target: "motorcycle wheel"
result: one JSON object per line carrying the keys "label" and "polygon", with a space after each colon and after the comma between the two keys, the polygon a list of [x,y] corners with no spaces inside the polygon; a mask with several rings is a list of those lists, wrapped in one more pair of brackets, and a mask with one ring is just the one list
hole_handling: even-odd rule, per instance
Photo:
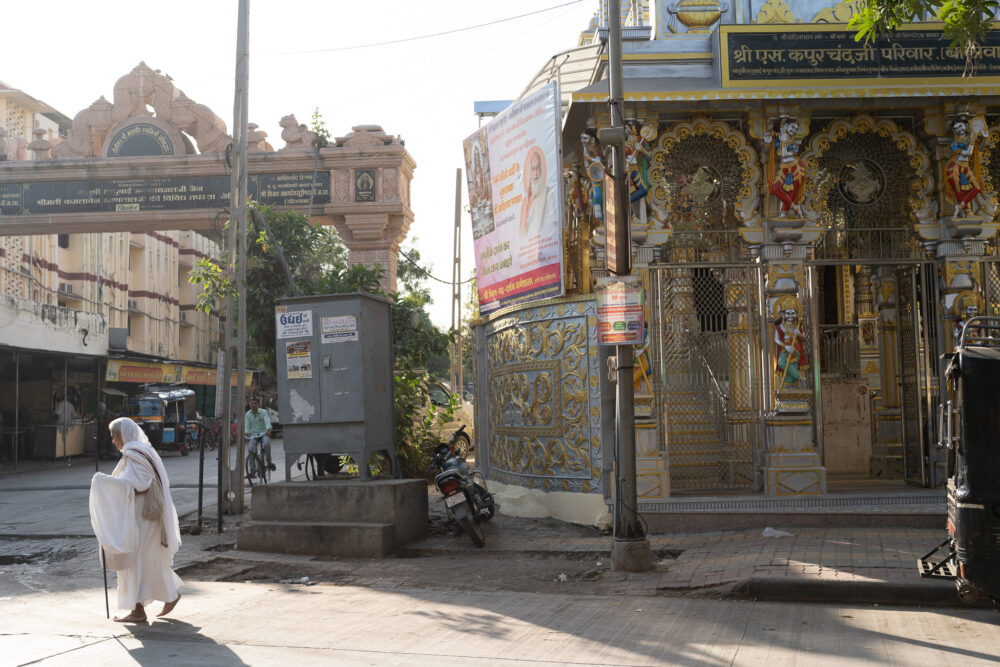
{"label": "motorcycle wheel", "polygon": [[472,541],[476,546],[482,548],[485,544],[485,539],[481,525],[469,516],[465,516],[457,520],[459,525],[464,532],[469,535]]}
{"label": "motorcycle wheel", "polygon": [[469,438],[465,433],[457,434],[454,443],[454,448],[455,454],[461,458],[466,459],[471,449],[471,442]]}

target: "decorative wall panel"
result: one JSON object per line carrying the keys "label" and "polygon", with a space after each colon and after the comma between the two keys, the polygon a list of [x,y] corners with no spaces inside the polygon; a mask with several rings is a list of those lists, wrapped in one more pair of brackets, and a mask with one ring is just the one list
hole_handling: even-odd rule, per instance
{"label": "decorative wall panel", "polygon": [[503,483],[554,491],[601,492],[600,383],[596,334],[596,302],[591,298],[545,301],[526,307],[514,307],[500,311],[485,325],[485,364],[488,375],[486,430],[489,477]]}

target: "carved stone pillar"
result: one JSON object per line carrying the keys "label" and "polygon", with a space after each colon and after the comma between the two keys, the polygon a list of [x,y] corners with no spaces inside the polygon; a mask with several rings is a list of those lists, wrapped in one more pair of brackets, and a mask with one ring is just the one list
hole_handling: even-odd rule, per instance
{"label": "carved stone pillar", "polygon": [[34,140],[28,144],[27,149],[32,152],[32,160],[46,160],[51,159],[51,151],[54,145],[45,138],[47,131],[41,128],[38,128],[33,131]]}
{"label": "carved stone pillar", "polygon": [[858,328],[859,374],[866,382],[869,390],[881,388],[880,359],[880,349],[878,333],[878,315],[875,311],[873,285],[871,268],[867,266],[860,266],[855,276],[854,307]]}
{"label": "carved stone pillar", "polygon": [[347,158],[331,172],[332,200],[324,212],[332,221],[349,251],[348,257],[350,264],[381,265],[385,272],[382,288],[389,292],[396,292],[397,259],[396,254],[414,218],[410,205],[409,188],[415,164],[398,137],[387,136],[378,125],[355,126],[349,136],[336,138],[334,147],[321,149],[321,155],[328,153]]}
{"label": "carved stone pillar", "polygon": [[784,249],[776,246],[766,246],[767,272],[766,302],[768,322],[765,328],[765,337],[769,338],[767,347],[773,410],[766,417],[766,451],[763,462],[764,486],[767,495],[813,495],[826,493],[826,471],[819,459],[814,440],[814,373],[819,372],[813,365],[812,317],[806,293],[803,262],[805,246],[796,244],[786,256]]}
{"label": "carved stone pillar", "polygon": [[902,479],[904,474],[902,463],[901,414],[898,390],[898,354],[896,286],[892,266],[879,266],[873,276],[873,284],[877,314],[880,371],[879,376],[880,387],[873,400],[872,418],[874,423],[872,449],[869,465],[869,474],[871,478],[892,479]]}

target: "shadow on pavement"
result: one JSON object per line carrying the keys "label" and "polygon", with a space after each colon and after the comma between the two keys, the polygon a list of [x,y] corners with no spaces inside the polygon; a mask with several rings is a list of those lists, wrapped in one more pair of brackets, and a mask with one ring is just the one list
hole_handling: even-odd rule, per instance
{"label": "shadow on pavement", "polygon": [[248,665],[228,647],[202,634],[199,627],[177,619],[165,618],[148,625],[142,624],[125,626],[141,645],[137,648],[126,649],[131,657],[140,665],[187,664],[226,665]]}

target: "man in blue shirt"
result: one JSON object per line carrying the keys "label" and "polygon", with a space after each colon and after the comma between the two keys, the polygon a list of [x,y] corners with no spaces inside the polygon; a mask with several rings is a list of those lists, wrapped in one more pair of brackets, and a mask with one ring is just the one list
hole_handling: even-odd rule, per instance
{"label": "man in blue shirt", "polygon": [[272,426],[267,412],[259,409],[259,400],[256,398],[250,398],[250,410],[246,411],[244,431],[246,435],[251,438],[260,438],[264,453],[264,460],[273,472],[276,468],[271,459],[270,437],[272,432]]}

